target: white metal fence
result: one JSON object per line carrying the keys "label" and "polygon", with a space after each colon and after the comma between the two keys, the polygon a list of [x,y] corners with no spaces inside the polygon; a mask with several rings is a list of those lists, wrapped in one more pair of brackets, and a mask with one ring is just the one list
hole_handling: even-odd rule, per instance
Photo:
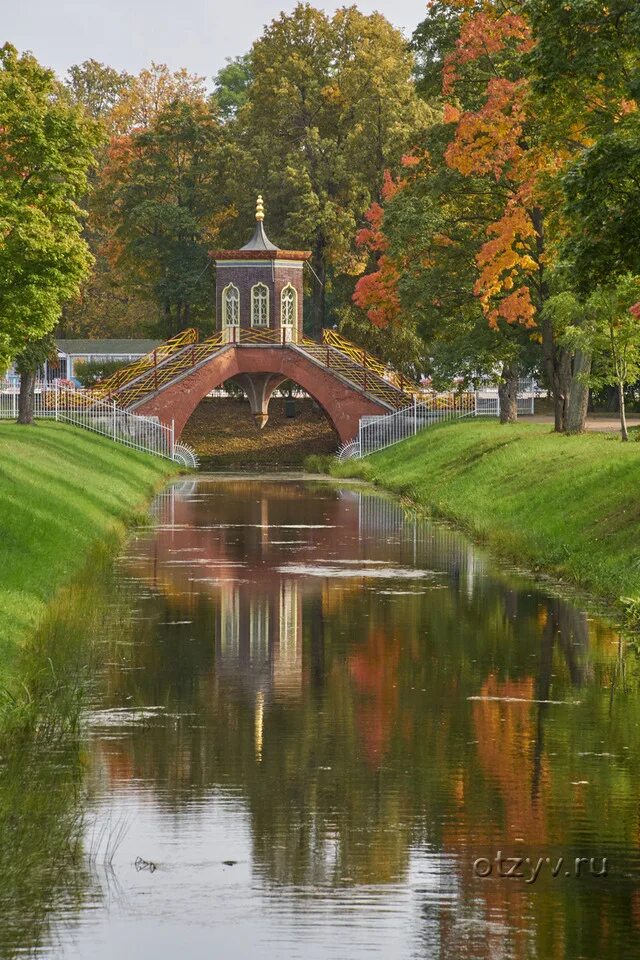
{"label": "white metal fence", "polygon": [[[500,404],[498,395],[490,395],[479,393],[477,395],[477,416],[493,416],[498,417],[500,413]],[[535,395],[531,395],[517,396],[517,410],[518,416],[526,416],[534,414]]]}
{"label": "white metal fence", "polygon": [[[35,394],[35,417],[40,418],[50,418],[75,425],[107,437],[116,442],[164,458],[189,463],[188,448],[175,442],[174,424],[168,425],[162,424],[157,418],[141,416],[118,407],[115,402],[94,398],[90,392],[57,385],[48,386],[39,385]],[[18,412],[18,390],[14,388],[0,389],[0,419],[16,419]]]}
{"label": "white metal fence", "polygon": [[[361,417],[357,437],[341,449],[339,455],[340,459],[360,458],[400,442],[437,423],[481,416],[499,417],[500,403],[497,392],[489,388],[483,391],[437,395],[424,402],[414,400],[413,404],[388,415]],[[535,390],[531,389],[518,395],[517,402],[518,415],[530,415],[534,414]]]}
{"label": "white metal fence", "polygon": [[432,398],[425,402],[414,400],[413,404],[387,415],[360,418],[358,438],[345,450],[343,455],[361,457],[395,444],[416,434],[424,429],[437,423],[477,416],[477,396],[474,392],[439,396]]}
{"label": "white metal fence", "polygon": [[55,419],[75,425],[110,438],[114,441],[145,452],[168,459],[174,459],[174,425],[164,425],[156,418],[137,415],[119,407],[115,401],[95,400],[90,393],[67,388],[55,387],[48,392],[47,401],[49,405],[53,405]]}

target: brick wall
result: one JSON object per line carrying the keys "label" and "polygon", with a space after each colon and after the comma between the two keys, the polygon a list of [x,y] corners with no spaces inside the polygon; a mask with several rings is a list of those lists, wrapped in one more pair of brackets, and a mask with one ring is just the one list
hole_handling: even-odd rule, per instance
{"label": "brick wall", "polygon": [[298,296],[298,307],[297,330],[298,336],[302,335],[303,312],[303,264],[297,261],[285,266],[275,261],[265,260],[261,262],[250,262],[246,264],[226,264],[224,260],[217,263],[216,284],[216,305],[217,329],[221,329],[222,317],[222,294],[225,287],[232,283],[240,290],[240,327],[247,329],[251,327],[251,288],[258,283],[263,283],[269,288],[269,329],[280,331],[280,301],[282,289],[290,283],[296,289]]}

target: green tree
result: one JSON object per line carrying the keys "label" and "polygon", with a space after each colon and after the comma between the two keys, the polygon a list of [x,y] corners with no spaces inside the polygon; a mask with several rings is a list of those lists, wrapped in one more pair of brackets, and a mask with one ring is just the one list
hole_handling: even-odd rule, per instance
{"label": "green tree", "polygon": [[248,92],[251,81],[251,68],[249,55],[233,58],[228,58],[224,67],[219,70],[215,78],[215,88],[211,99],[218,112],[221,119],[226,122],[235,118],[248,99]]}
{"label": "green tree", "polygon": [[[384,170],[395,167],[429,113],[417,97],[412,77],[413,59],[402,36],[382,15],[363,16],[355,7],[339,9],[332,18],[307,4],[298,4],[293,12],[273,21],[254,44],[249,55],[250,83],[245,104],[238,112],[236,130],[244,152],[247,181],[266,194],[272,219],[281,224],[280,243],[312,248],[312,322],[315,332],[327,321],[328,304],[341,277],[357,276],[366,262],[354,247],[355,230],[369,204],[380,192]],[[238,200],[238,210],[249,212],[254,192]]]}
{"label": "green tree", "polygon": [[588,355],[595,355],[599,360],[593,372],[585,373],[585,378],[592,386],[615,385],[618,393],[622,441],[628,441],[625,402],[625,387],[640,379],[640,277],[628,274],[614,282],[600,288],[596,288],[582,305],[575,295],[564,293],[550,299],[548,306],[564,329],[565,339]]}
{"label": "green tree", "polygon": [[77,201],[86,193],[88,171],[94,163],[94,153],[101,140],[101,128],[78,107],[70,106],[53,73],[45,69],[29,54],[20,55],[13,45],[5,44],[0,53],[0,368],[51,332],[58,321],[63,303],[74,296],[91,266],[91,256],[81,233],[82,212]]}
{"label": "green tree", "polygon": [[640,7],[635,0],[612,0],[606,4],[599,0],[526,0],[525,4],[537,39],[531,58],[534,92],[544,110],[547,135],[554,136],[559,153],[569,142],[572,158],[563,175],[567,229],[563,255],[573,262],[573,278],[584,297],[616,276],[640,272],[640,146],[640,123],[637,110],[640,93]]}
{"label": "green tree", "polygon": [[48,334],[39,339],[30,341],[17,357],[15,365],[17,372],[20,376],[20,385],[18,407],[18,423],[25,425],[33,425],[34,417],[35,384],[38,371],[46,362],[55,359],[57,355],[56,345],[52,335]]}
{"label": "green tree", "polygon": [[99,226],[107,240],[107,256],[114,269],[126,278],[127,287],[136,296],[153,304],[162,319],[162,332],[168,336],[197,321],[205,322],[213,316],[214,290],[209,265],[209,251],[216,242],[221,225],[229,215],[223,185],[231,176],[230,155],[223,130],[204,100],[175,100],[160,112],[147,127],[113,140],[99,190]]}

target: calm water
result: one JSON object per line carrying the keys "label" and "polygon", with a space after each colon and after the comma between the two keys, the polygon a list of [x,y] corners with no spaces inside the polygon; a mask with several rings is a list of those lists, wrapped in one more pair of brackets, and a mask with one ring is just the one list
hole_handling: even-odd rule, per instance
{"label": "calm water", "polygon": [[155,526],[135,533],[118,562],[80,732],[63,737],[46,758],[26,747],[3,761],[0,810],[2,829],[0,955],[78,958],[337,958],[615,958],[640,956],[639,658],[607,622],[494,563],[451,529],[405,515],[398,504],[367,489],[283,479],[227,480],[204,478],[171,487],[153,506]]}

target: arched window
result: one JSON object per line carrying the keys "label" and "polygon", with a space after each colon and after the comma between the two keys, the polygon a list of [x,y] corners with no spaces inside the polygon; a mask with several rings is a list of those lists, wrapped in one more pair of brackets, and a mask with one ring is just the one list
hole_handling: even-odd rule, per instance
{"label": "arched window", "polygon": [[231,283],[222,291],[222,318],[223,326],[238,326],[240,322],[240,294],[238,288]]}
{"label": "arched window", "polygon": [[290,283],[283,288],[281,295],[281,327],[295,327],[297,316],[297,291]]}
{"label": "arched window", "polygon": [[252,326],[269,326],[269,290],[267,286],[261,282],[252,287],[251,316],[251,320]]}

